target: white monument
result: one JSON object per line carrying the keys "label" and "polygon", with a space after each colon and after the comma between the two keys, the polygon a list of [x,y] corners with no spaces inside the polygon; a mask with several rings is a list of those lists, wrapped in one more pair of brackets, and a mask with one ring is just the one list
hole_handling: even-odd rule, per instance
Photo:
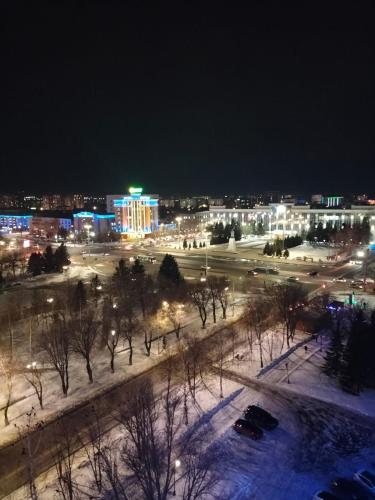
{"label": "white monument", "polygon": [[234,252],[236,252],[236,243],[234,235],[234,230],[232,230],[231,233],[231,237],[229,239],[227,251]]}

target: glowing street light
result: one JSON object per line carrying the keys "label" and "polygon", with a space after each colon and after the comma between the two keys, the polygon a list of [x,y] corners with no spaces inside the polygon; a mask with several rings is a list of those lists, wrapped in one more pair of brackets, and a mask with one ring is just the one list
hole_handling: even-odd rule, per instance
{"label": "glowing street light", "polygon": [[52,303],[54,302],[54,298],[52,297],[48,297],[46,300],[46,302],[51,304]]}
{"label": "glowing street light", "polygon": [[174,473],[174,478],[173,495],[174,497],[176,494],[176,473],[177,469],[181,466],[181,461],[178,459],[176,459],[174,463],[173,471]]}
{"label": "glowing street light", "polygon": [[178,233],[179,249],[180,247],[180,227],[182,219],[183,218],[179,216],[175,218],[175,219],[178,224]]}

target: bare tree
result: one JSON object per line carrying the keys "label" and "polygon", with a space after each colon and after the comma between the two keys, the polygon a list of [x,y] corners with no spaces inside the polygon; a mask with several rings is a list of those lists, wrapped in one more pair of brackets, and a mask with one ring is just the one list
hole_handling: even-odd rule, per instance
{"label": "bare tree", "polygon": [[257,342],[259,350],[260,362],[261,369],[264,365],[263,356],[263,337],[264,333],[270,325],[270,312],[271,308],[269,302],[263,298],[256,298],[254,299],[249,299],[244,312],[243,318],[250,331],[254,332]]}
{"label": "bare tree", "polygon": [[179,423],[177,417],[177,411],[179,403],[179,398],[171,392],[169,387],[160,402],[156,401],[153,394],[152,385],[149,380],[145,382],[132,395],[127,407],[122,409],[120,413],[120,420],[126,432],[125,442],[121,454],[123,463],[134,475],[137,484],[142,491],[145,498],[157,500],[167,500],[171,488],[173,476],[173,466],[172,457]]}
{"label": "bare tree", "polygon": [[91,364],[92,351],[95,345],[98,333],[98,322],[96,318],[96,314],[94,310],[86,308],[79,316],[80,317],[69,322],[72,332],[72,337],[71,341],[72,351],[82,356],[86,363],[86,368],[90,383],[93,383],[93,374]]}
{"label": "bare tree", "polygon": [[69,364],[71,341],[64,316],[55,316],[55,317],[52,323],[43,334],[41,338],[41,347],[46,353],[49,360],[59,375],[61,381],[62,391],[66,397],[69,389]]}
{"label": "bare tree", "polygon": [[275,308],[278,318],[282,322],[283,328],[283,343],[286,338],[287,346],[290,347],[290,341],[293,341],[298,320],[307,300],[308,292],[301,284],[276,284],[266,288],[266,293],[271,300]]}
{"label": "bare tree", "polygon": [[5,426],[9,425],[8,411],[11,404],[13,390],[13,386],[14,368],[13,363],[12,354],[8,352],[0,352],[0,374],[4,379],[5,396],[4,415],[4,424]]}
{"label": "bare tree", "polygon": [[194,450],[191,445],[185,453],[183,457],[185,474],[182,492],[182,500],[201,500],[205,495],[209,496],[212,492],[212,489],[217,482],[215,478],[211,473],[213,462],[212,458],[207,456],[207,454],[202,454],[201,449],[195,443]]}
{"label": "bare tree", "polygon": [[15,425],[18,430],[19,435],[22,440],[23,446],[23,455],[26,462],[27,474],[27,484],[28,494],[27,498],[34,500],[38,500],[38,493],[35,481],[38,473],[35,470],[35,460],[38,454],[41,442],[42,442],[42,432],[43,427],[40,423],[36,424],[36,413],[34,408],[32,407],[30,412],[26,412],[27,420],[24,427],[19,427],[16,423]]}
{"label": "bare tree", "polygon": [[187,340],[185,346],[181,346],[180,355],[183,370],[188,389],[195,403],[195,401],[197,388],[202,378],[202,372],[206,367],[207,356],[205,354],[202,350],[202,346],[200,342],[197,338],[193,337]]}
{"label": "bare tree", "polygon": [[184,311],[184,304],[164,301],[162,304],[162,311],[164,315],[171,325],[178,341],[180,339],[181,323],[183,317]]}
{"label": "bare tree", "polygon": [[75,457],[75,453],[79,446],[78,438],[74,437],[74,432],[63,423],[59,423],[60,428],[55,438],[55,445],[53,453],[53,458],[57,476],[57,481],[58,487],[56,491],[63,500],[74,500],[78,499],[77,486],[73,477]]}
{"label": "bare tree", "polygon": [[30,383],[34,390],[39,402],[40,408],[43,409],[43,395],[42,372],[42,368],[38,367],[36,362],[32,362],[32,363],[27,365],[27,370],[24,374],[25,379]]}
{"label": "bare tree", "polygon": [[124,486],[125,478],[120,476],[119,471],[119,461],[117,449],[117,443],[108,442],[101,450],[100,457],[101,467],[105,484],[105,488],[112,496],[116,500],[128,500],[129,496],[126,494],[126,490]]}
{"label": "bare tree", "polygon": [[204,329],[206,325],[207,315],[207,306],[210,299],[210,291],[206,286],[205,282],[199,282],[190,286],[189,290],[189,294],[193,303],[197,307],[202,323],[202,329]]}
{"label": "bare tree", "polygon": [[226,315],[228,304],[229,299],[228,292],[229,287],[228,286],[228,278],[225,276],[221,276],[216,278],[216,295],[222,309],[222,318],[226,320]]}

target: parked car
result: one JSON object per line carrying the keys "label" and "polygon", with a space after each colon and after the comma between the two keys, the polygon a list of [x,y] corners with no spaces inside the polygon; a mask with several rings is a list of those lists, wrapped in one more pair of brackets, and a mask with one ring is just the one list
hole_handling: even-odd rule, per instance
{"label": "parked car", "polygon": [[371,472],[367,470],[359,470],[354,474],[353,479],[360,485],[369,492],[373,494],[375,497],[375,475]]}
{"label": "parked car", "polygon": [[331,493],[327,491],[322,490],[315,493],[312,500],[339,500],[339,497],[338,497]]}
{"label": "parked car", "polygon": [[288,277],[286,281],[289,282],[295,282],[299,281],[299,278],[295,276],[292,276]]}
{"label": "parked car", "polygon": [[249,405],[244,413],[245,419],[259,427],[263,428],[267,430],[272,430],[277,427],[279,423],[277,419],[268,412],[262,408],[254,405]]}
{"label": "parked car", "polygon": [[258,275],[258,272],[254,270],[249,270],[248,269],[247,274],[251,276],[255,276]]}
{"label": "parked car", "polygon": [[341,276],[342,277],[333,278],[333,281],[336,282],[346,283],[347,281],[347,279],[345,277]]}
{"label": "parked car", "polygon": [[318,276],[318,271],[312,271],[308,272],[308,274],[309,276],[314,277]]}
{"label": "parked car", "polygon": [[339,498],[351,500],[364,500],[370,498],[365,494],[361,488],[354,480],[340,477],[332,481],[331,485],[331,489],[339,496]]}
{"label": "parked car", "polygon": [[263,435],[263,431],[260,428],[248,421],[243,419],[238,419],[234,424],[233,426],[234,430],[238,433],[243,434],[256,440],[260,439]]}
{"label": "parked car", "polygon": [[364,286],[362,282],[352,282],[351,284],[351,288],[358,289],[363,289]]}

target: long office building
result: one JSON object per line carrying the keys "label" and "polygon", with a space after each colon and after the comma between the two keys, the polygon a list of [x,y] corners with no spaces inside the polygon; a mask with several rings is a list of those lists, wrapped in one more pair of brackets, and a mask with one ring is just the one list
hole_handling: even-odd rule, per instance
{"label": "long office building", "polygon": [[368,219],[372,234],[375,235],[375,206],[367,205],[353,205],[348,208],[331,207],[323,208],[312,208],[308,205],[304,205],[282,204],[280,203],[263,206],[259,206],[249,209],[229,209],[222,207],[209,207],[209,210],[196,213],[194,216],[202,227],[218,222],[230,223],[233,219],[239,221],[243,225],[250,225],[254,221],[263,225],[265,231],[271,234],[280,234],[282,231],[286,234],[295,234],[300,233],[304,230],[307,231],[312,225],[316,225],[320,223],[325,227],[328,222],[335,225],[340,226],[344,224],[351,226],[356,223],[362,222],[365,217]]}

